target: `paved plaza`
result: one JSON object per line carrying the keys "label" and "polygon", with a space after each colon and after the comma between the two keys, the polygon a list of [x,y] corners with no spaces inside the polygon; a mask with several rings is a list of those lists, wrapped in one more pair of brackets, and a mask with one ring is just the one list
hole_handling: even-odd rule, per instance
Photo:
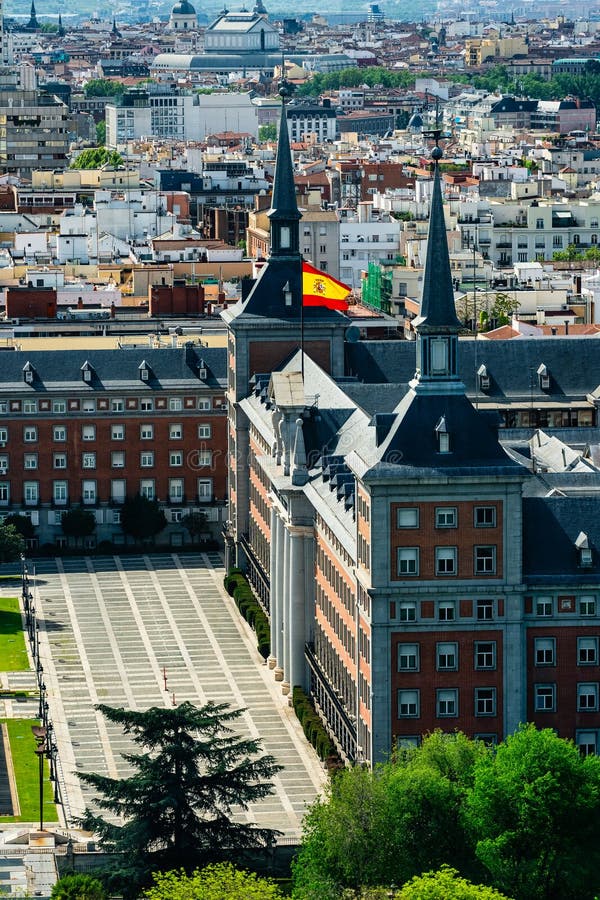
{"label": "paved plaza", "polygon": [[162,554],[36,560],[34,595],[40,626],[40,650],[52,720],[56,729],[61,779],[66,796],[65,815],[69,825],[91,800],[94,790],[80,783],[75,771],[91,771],[117,777],[128,773],[121,754],[133,746],[118,727],[107,722],[93,705],[101,703],[135,709],[190,701],[198,706],[210,700],[248,710],[239,721],[239,730],[247,736],[260,738],[265,751],[274,755],[285,768],[274,780],[275,792],[241,816],[294,837],[300,833],[302,814],[324,784],[324,772],[312,748],[307,745],[297,720],[256,650],[255,637],[222,587],[224,573],[220,554]]}

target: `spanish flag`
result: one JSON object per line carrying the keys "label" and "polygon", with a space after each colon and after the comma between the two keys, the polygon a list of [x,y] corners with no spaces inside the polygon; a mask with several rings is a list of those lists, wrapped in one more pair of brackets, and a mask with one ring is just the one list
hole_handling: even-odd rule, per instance
{"label": "spanish flag", "polygon": [[324,307],[335,310],[347,311],[349,305],[346,299],[351,291],[349,287],[326,273],[303,261],[302,266],[303,292],[303,307]]}

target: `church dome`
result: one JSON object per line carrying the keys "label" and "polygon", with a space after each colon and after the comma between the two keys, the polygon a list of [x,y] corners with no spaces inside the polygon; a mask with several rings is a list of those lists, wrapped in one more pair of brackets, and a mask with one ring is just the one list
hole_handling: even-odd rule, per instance
{"label": "church dome", "polygon": [[196,14],[195,8],[186,0],[177,0],[172,9],[171,15],[180,15],[195,16]]}

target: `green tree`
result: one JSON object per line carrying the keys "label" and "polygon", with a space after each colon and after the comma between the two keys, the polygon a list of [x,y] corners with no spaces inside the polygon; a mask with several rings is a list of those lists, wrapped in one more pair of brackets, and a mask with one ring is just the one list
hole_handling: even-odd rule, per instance
{"label": "green tree", "polygon": [[181,523],[188,532],[193,543],[200,539],[202,535],[207,534],[208,524],[208,519],[205,513],[198,511],[192,511],[182,518]]}
{"label": "green tree", "polygon": [[84,149],[70,164],[70,169],[83,169],[87,170],[99,168],[108,165],[117,168],[123,165],[123,159],[121,155],[115,151],[110,151],[103,147],[98,147]]}
{"label": "green tree", "polygon": [[35,528],[29,516],[16,513],[9,514],[4,521],[4,525],[13,525],[18,533],[25,539],[32,539],[35,535]]}
{"label": "green tree", "polygon": [[521,900],[556,898],[563,900],[591,900],[600,890],[600,846],[597,839],[600,828],[600,758],[593,756],[583,758],[573,743],[559,738],[552,729],[537,730],[534,725],[525,725],[499,745],[496,753],[483,756],[475,765],[474,784],[466,805],[466,815],[476,841],[476,852],[496,887]]}
{"label": "green tree", "polygon": [[96,125],[96,135],[97,143],[101,146],[105,145],[106,139],[106,124],[105,120],[100,120]]}
{"label": "green tree", "polygon": [[553,260],[558,261],[579,261],[583,259],[583,254],[578,249],[576,244],[569,244],[565,250],[561,251],[557,251],[553,253]]}
{"label": "green tree", "polygon": [[283,900],[283,896],[276,884],[268,879],[259,877],[254,873],[241,870],[228,863],[212,864],[187,876],[184,870],[153,874],[154,885],[143,894],[144,900]]}
{"label": "green tree", "polygon": [[139,494],[131,498],[127,498],[123,505],[121,515],[121,525],[124,532],[132,536],[136,541],[140,541],[152,539],[166,527],[167,521],[164,513],[156,500],[151,500]]}
{"label": "green tree", "polygon": [[82,826],[96,833],[103,849],[121,854],[121,869],[114,873],[122,890],[133,896],[151,871],[196,867],[227,859],[247,849],[267,846],[273,839],[276,832],[232,819],[233,807],[247,810],[249,805],[272,793],[271,778],[281,769],[270,755],[260,755],[260,741],[240,738],[231,728],[244,710],[231,710],[227,704],[209,703],[199,709],[186,701],[175,708],[151,708],[142,712],[101,705],[97,707],[110,722],[120,725],[142,751],[123,755],[133,773],[119,780],[94,773],[78,773],[80,778],[99,792],[95,806],[112,814],[110,820],[88,809],[81,821]]}
{"label": "green tree", "polygon": [[328,900],[339,897],[345,888],[357,891],[365,887],[394,883],[399,884],[427,869],[452,861],[466,872],[477,869],[471,838],[463,826],[463,808],[466,795],[472,785],[475,762],[488,751],[482,743],[471,741],[463,735],[436,732],[424,739],[421,747],[399,752],[396,757],[371,772],[359,766],[339,773],[328,786],[324,796],[313,804],[304,820],[302,841],[298,857],[293,865],[294,895],[299,900]]}
{"label": "green tree", "polygon": [[109,79],[102,78],[100,79],[92,79],[85,84],[84,91],[86,97],[110,97],[122,95],[126,87],[120,82]]}
{"label": "green tree", "polygon": [[500,893],[493,888],[480,884],[475,884],[461,877],[457,870],[445,865],[437,871],[431,871],[415,877],[405,884],[397,896],[397,900],[508,900],[505,895]]}
{"label": "green tree", "polygon": [[75,541],[76,547],[80,540],[93,534],[96,528],[96,519],[94,513],[90,510],[75,507],[63,513],[61,520],[61,526],[64,534]]}
{"label": "green tree", "polygon": [[50,896],[51,900],[107,900],[108,895],[104,887],[100,881],[92,876],[87,874],[70,874],[61,878],[53,887]]}
{"label": "green tree", "polygon": [[515,297],[503,292],[498,292],[495,296],[493,304],[490,311],[490,317],[494,320],[497,326],[509,324],[514,314],[518,310],[520,303]]}
{"label": "green tree", "polygon": [[260,142],[272,141],[276,140],[277,136],[277,128],[276,124],[272,123],[260,126],[258,132],[258,138]]}
{"label": "green tree", "polygon": [[0,563],[12,562],[18,559],[25,548],[25,542],[22,536],[12,524],[0,524]]}
{"label": "green tree", "polygon": [[52,34],[58,32],[58,25],[54,23],[44,22],[41,26],[40,31],[45,34]]}

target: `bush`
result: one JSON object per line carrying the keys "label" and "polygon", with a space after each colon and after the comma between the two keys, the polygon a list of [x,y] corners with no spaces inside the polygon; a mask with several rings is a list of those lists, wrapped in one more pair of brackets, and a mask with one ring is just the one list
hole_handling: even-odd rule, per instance
{"label": "bush", "polygon": [[302,727],[305,736],[315,749],[320,759],[333,761],[334,765],[330,768],[336,768],[341,766],[341,761],[335,752],[332,742],[310,699],[299,686],[294,686],[292,693],[292,702],[295,713]]}
{"label": "bush", "polygon": [[247,580],[240,570],[232,569],[224,578],[224,587],[233,598],[241,614],[255,631],[257,639],[257,648],[260,655],[266,660],[270,653],[270,625],[267,617],[255,597]]}

